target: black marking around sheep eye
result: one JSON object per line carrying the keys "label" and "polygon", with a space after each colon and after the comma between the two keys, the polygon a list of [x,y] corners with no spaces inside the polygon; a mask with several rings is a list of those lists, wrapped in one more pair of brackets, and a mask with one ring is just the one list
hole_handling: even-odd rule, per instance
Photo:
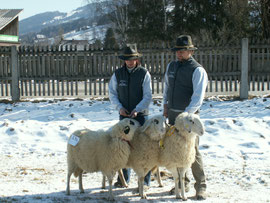
{"label": "black marking around sheep eye", "polygon": [[159,121],[156,119],[154,119],[155,124],[159,124]]}
{"label": "black marking around sheep eye", "polygon": [[129,133],[130,129],[129,125],[128,127],[127,125],[124,129],[124,133],[127,134]]}
{"label": "black marking around sheep eye", "polygon": [[130,121],[131,126],[132,125],[134,125],[136,124],[132,121]]}

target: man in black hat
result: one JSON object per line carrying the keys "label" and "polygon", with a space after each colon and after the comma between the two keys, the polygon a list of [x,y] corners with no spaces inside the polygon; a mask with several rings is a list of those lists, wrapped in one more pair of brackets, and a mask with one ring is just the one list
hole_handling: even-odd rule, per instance
{"label": "man in black hat", "polygon": [[[148,114],[148,110],[152,97],[151,77],[149,73],[145,68],[140,65],[139,59],[142,55],[138,53],[137,49],[136,44],[127,44],[122,55],[118,57],[125,62],[121,68],[117,69],[111,78],[109,85],[109,97],[111,102],[116,108],[119,112],[120,116],[120,120],[127,118],[132,118],[138,121],[142,125],[143,125]],[[123,169],[123,173],[127,183],[129,182],[130,176],[130,169]],[[144,184],[148,186],[150,185],[150,181],[151,171],[145,177]],[[117,181],[114,185],[117,187],[122,187],[122,185],[119,176]]]}
{"label": "man in black hat", "polygon": [[[163,97],[163,104],[164,108],[163,115],[169,119],[169,124],[173,125],[177,116],[183,112],[198,113],[199,109],[202,104],[204,98],[205,92],[207,86],[208,80],[207,74],[205,70],[192,56],[192,55],[197,48],[192,44],[192,38],[188,35],[182,35],[177,38],[176,45],[172,50],[176,52],[177,60],[169,63],[165,74],[165,81]],[[192,172],[196,182],[194,186],[196,191],[196,197],[198,200],[205,199],[206,183],[205,172],[204,174],[203,166],[202,157],[198,149],[199,147],[199,138],[197,138],[196,147],[196,159],[192,166]],[[186,189],[189,190],[189,186],[188,184],[190,181],[186,175],[185,180]]]}

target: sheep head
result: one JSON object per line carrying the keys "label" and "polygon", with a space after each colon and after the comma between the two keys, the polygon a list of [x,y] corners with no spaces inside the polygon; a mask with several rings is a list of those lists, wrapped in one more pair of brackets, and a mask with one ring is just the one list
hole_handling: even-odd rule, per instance
{"label": "sheep head", "polygon": [[120,121],[112,127],[112,137],[122,139],[128,141],[130,141],[133,137],[134,133],[139,126],[140,126],[139,122],[133,119],[126,118]]}
{"label": "sheep head", "polygon": [[181,131],[185,131],[189,133],[195,134],[200,136],[204,134],[205,128],[204,130],[204,126],[201,120],[197,114],[189,113],[185,112],[179,115],[178,115],[175,121],[175,126],[181,133]]}
{"label": "sheep head", "polygon": [[141,128],[141,132],[143,132],[149,135],[152,140],[156,140],[157,141],[161,140],[165,136],[166,132],[165,118],[161,115],[156,115],[158,116],[153,116],[153,117],[147,120]]}

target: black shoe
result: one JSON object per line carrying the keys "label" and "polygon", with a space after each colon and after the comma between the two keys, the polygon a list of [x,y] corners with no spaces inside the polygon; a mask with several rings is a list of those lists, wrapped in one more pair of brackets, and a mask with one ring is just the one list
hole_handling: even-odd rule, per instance
{"label": "black shoe", "polygon": [[122,183],[117,181],[117,182],[114,183],[114,186],[117,188],[123,188],[123,187]]}
{"label": "black shoe", "polygon": [[[185,192],[188,193],[190,189],[189,184],[185,185]],[[169,194],[170,192],[170,195],[174,195],[175,193],[175,187],[174,187],[170,190]],[[181,188],[179,185],[179,190],[180,192]]]}

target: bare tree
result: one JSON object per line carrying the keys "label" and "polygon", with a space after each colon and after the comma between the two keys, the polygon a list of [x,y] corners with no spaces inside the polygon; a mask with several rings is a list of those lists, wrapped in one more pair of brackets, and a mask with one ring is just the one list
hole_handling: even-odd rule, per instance
{"label": "bare tree", "polygon": [[126,43],[128,38],[126,32],[128,28],[128,0],[110,0],[106,1],[98,0],[84,0],[88,3],[95,3],[96,5],[96,11],[101,14],[106,15],[108,16],[113,25],[113,29],[118,36],[116,36],[121,45],[122,44]]}
{"label": "bare tree", "polygon": [[59,45],[60,44],[63,39],[64,41],[64,30],[61,26],[58,31],[58,35],[54,37],[54,43],[55,45]]}
{"label": "bare tree", "polygon": [[109,0],[111,1],[107,1],[103,4],[106,8],[108,13],[109,18],[113,24],[113,28],[118,37],[117,37],[120,44],[124,44],[127,42],[128,38],[127,34],[128,24],[128,0]]}

